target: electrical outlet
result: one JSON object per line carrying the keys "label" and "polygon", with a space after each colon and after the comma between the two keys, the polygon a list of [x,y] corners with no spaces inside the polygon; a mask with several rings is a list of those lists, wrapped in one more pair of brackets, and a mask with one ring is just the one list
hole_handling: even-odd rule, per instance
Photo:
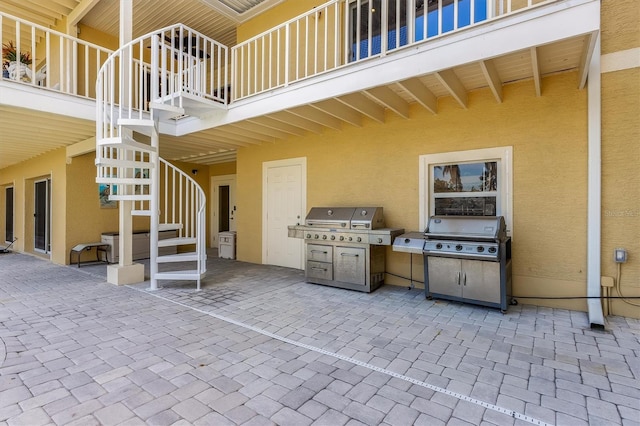
{"label": "electrical outlet", "polygon": [[627,259],[627,253],[626,249],[622,248],[616,248],[614,251],[614,261],[617,263],[625,263]]}

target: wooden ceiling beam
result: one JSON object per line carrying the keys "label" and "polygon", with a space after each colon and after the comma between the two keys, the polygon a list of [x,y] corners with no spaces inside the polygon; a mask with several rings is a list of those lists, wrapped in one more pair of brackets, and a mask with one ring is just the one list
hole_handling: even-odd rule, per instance
{"label": "wooden ceiling beam", "polygon": [[439,82],[445,87],[461,106],[465,109],[467,108],[468,99],[468,95],[466,90],[452,69],[449,69],[435,73],[435,75]]}
{"label": "wooden ceiling beam", "polygon": [[531,60],[534,84],[535,86],[536,96],[541,96],[541,75],[538,56],[538,52],[536,47],[530,48]]}
{"label": "wooden ceiling beam", "polygon": [[597,34],[588,34],[586,42],[584,45],[584,49],[580,61],[578,71],[578,87],[581,91],[585,87],[587,80],[589,69],[594,52],[597,39]]}
{"label": "wooden ceiling beam", "polygon": [[479,63],[483,74],[488,84],[490,89],[494,95],[498,104],[503,102],[502,86],[502,82],[498,74],[497,70],[493,61],[489,60],[484,60]]}
{"label": "wooden ceiling beam", "polygon": [[366,93],[403,118],[408,119],[409,117],[409,105],[404,99],[387,86],[382,86],[366,90]]}
{"label": "wooden ceiling beam", "polygon": [[304,136],[307,132],[300,128],[284,123],[269,116],[263,116],[250,119],[249,121],[267,127],[280,131],[288,133],[292,135],[300,136]]}
{"label": "wooden ceiling beam", "polygon": [[334,117],[357,127],[362,127],[362,115],[354,109],[335,99],[330,99],[310,105],[313,107]]}
{"label": "wooden ceiling beam", "polygon": [[437,115],[437,97],[417,78],[412,78],[396,83],[401,87],[417,102],[432,113]]}
{"label": "wooden ceiling beam", "polygon": [[341,130],[342,121],[320,110],[308,105],[305,105],[298,107],[286,111],[298,116],[302,118],[316,123],[322,126],[334,129],[335,130]]}
{"label": "wooden ceiling beam", "polygon": [[287,111],[283,111],[275,113],[268,115],[274,119],[297,127],[301,129],[306,130],[318,134],[322,133],[323,127],[316,123],[291,113]]}
{"label": "wooden ceiling beam", "polygon": [[285,132],[281,131],[255,123],[248,121],[243,121],[239,123],[235,123],[230,125],[232,127],[241,127],[250,131],[260,134],[266,135],[272,138],[277,139],[286,139],[289,134]]}
{"label": "wooden ceiling beam", "polygon": [[383,123],[385,122],[384,112],[384,108],[380,106],[363,94],[361,93],[351,93],[353,94],[344,95],[335,99],[354,109],[364,115],[378,122]]}

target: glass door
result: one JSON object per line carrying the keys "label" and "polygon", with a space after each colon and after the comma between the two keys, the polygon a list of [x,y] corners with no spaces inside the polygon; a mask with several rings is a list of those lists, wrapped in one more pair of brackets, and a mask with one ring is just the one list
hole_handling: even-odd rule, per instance
{"label": "glass door", "polygon": [[5,238],[6,242],[12,242],[14,239],[14,187],[7,187],[5,190],[5,211],[6,209],[5,218]]}
{"label": "glass door", "polygon": [[44,179],[46,180],[36,181],[34,190],[35,194],[34,211],[34,249],[37,251],[47,253],[50,251],[50,187],[51,183],[50,179]]}

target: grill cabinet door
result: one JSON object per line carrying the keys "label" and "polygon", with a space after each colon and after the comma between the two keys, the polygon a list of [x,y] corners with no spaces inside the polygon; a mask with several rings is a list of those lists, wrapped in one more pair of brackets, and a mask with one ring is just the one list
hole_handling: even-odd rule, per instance
{"label": "grill cabinet door", "polygon": [[462,260],[462,289],[464,298],[500,304],[501,300],[500,277],[500,263],[496,262],[472,260]]}
{"label": "grill cabinet door", "polygon": [[335,247],[335,280],[337,281],[362,285],[366,285],[366,251],[364,248],[350,247]]}
{"label": "grill cabinet door", "polygon": [[439,294],[457,297],[462,297],[462,286],[460,285],[461,263],[461,259],[428,256],[428,270],[429,292]]}

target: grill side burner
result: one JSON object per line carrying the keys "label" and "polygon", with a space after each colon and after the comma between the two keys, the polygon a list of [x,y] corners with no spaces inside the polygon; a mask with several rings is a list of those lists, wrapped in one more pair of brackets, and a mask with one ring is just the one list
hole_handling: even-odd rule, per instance
{"label": "grill side burner", "polygon": [[418,254],[423,253],[424,267],[425,297],[452,300],[500,308],[502,312],[506,312],[508,303],[516,303],[511,297],[511,239],[507,236],[504,218],[500,216],[485,217],[467,216],[432,216],[429,221],[421,240],[419,234],[415,232],[401,235],[394,241],[393,250]]}
{"label": "grill side burner", "polygon": [[305,219],[305,225],[288,226],[289,237],[301,238],[305,240],[306,265],[305,274],[307,282],[366,292],[371,292],[383,284],[385,272],[385,246],[390,245],[394,238],[405,230],[384,228],[383,208],[379,207],[333,207],[329,208],[313,207]]}

